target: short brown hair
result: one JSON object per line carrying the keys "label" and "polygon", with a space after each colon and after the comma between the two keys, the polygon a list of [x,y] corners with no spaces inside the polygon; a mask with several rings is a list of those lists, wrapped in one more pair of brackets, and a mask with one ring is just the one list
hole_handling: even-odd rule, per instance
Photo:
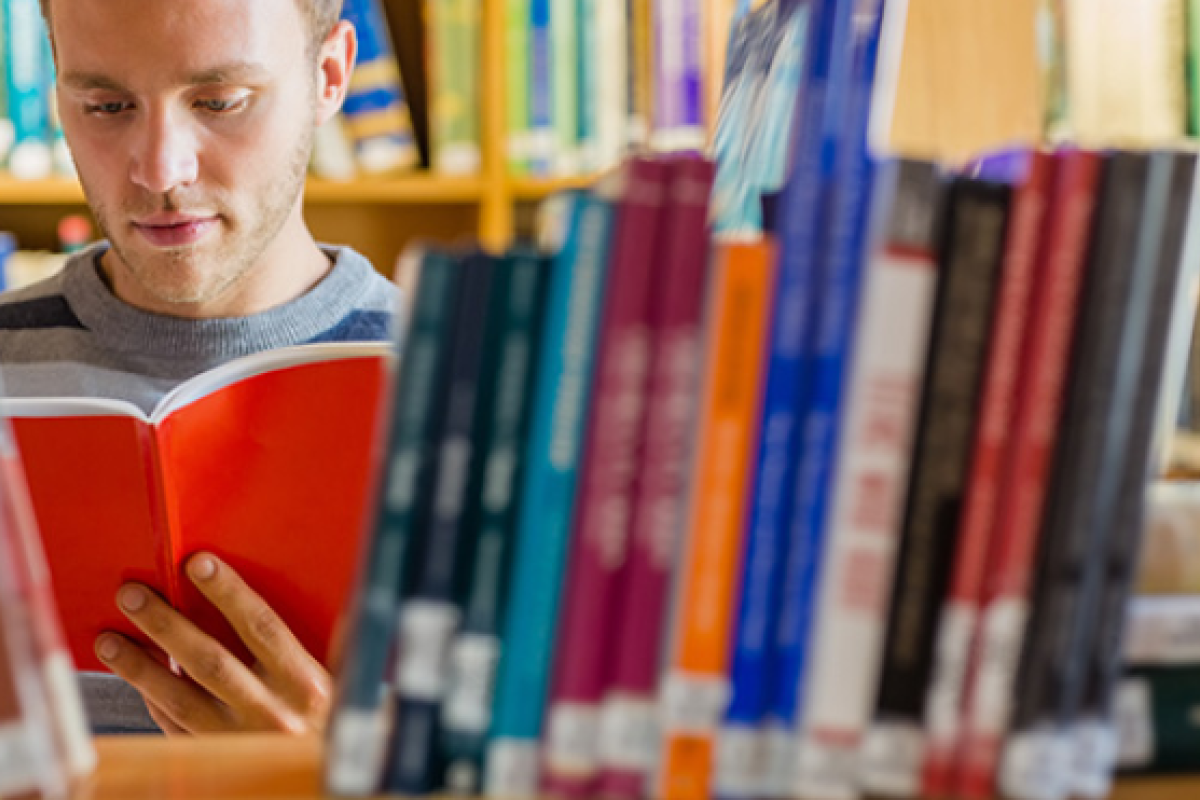
{"label": "short brown hair", "polygon": [[[318,48],[329,34],[341,15],[343,0],[296,0],[303,15],[308,25],[310,35],[309,44],[311,54],[315,56]],[[47,29],[50,30],[50,6],[51,0],[40,0],[41,9],[47,25]]]}

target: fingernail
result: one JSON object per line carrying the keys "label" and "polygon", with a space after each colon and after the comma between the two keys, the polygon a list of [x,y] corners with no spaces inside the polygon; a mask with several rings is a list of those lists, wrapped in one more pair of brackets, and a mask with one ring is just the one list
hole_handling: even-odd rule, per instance
{"label": "fingernail", "polygon": [[120,644],[115,637],[106,635],[99,637],[96,648],[98,656],[104,661],[109,662],[116,660],[120,653]]}
{"label": "fingernail", "polygon": [[215,574],[217,570],[216,564],[214,560],[207,556],[199,556],[191,560],[189,564],[189,572],[194,579],[200,581],[205,581],[211,579]]}
{"label": "fingernail", "polygon": [[120,591],[119,602],[124,609],[130,612],[137,612],[141,610],[146,606],[147,598],[144,590],[136,586],[126,586]]}

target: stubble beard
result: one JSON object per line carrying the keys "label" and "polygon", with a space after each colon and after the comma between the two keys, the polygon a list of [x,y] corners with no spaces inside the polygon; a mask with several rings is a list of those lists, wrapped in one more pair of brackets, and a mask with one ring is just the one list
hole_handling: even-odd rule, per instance
{"label": "stubble beard", "polygon": [[[200,206],[216,213],[222,240],[215,246],[206,242],[161,250],[150,256],[139,253],[126,236],[113,235],[130,229],[122,222],[136,215],[127,211],[115,217],[102,201],[91,202],[97,224],[120,262],[118,266],[148,295],[169,306],[201,305],[215,301],[234,289],[261,265],[264,253],[276,240],[288,219],[303,188],[315,133],[307,126],[299,136],[286,165],[277,178],[256,192],[254,208],[239,215],[219,198],[206,198],[173,191],[157,197],[157,202],[136,210],[136,214],[193,209]],[[81,182],[88,197],[98,197],[88,190],[87,183],[80,171]]]}

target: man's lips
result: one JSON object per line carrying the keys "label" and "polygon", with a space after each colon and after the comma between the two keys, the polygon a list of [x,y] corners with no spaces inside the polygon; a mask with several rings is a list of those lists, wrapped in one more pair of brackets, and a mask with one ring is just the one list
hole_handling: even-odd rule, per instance
{"label": "man's lips", "polygon": [[158,247],[178,247],[196,243],[216,227],[219,218],[215,216],[206,217],[175,214],[158,214],[135,220],[132,225],[151,245]]}

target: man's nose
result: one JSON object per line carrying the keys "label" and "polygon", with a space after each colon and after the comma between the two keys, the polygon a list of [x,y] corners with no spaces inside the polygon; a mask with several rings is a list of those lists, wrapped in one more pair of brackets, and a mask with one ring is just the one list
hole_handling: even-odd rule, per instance
{"label": "man's nose", "polygon": [[186,120],[177,119],[169,109],[159,109],[147,114],[142,118],[140,128],[134,142],[131,163],[131,178],[134,183],[152,193],[163,193],[194,183],[198,176],[198,156],[195,136]]}

